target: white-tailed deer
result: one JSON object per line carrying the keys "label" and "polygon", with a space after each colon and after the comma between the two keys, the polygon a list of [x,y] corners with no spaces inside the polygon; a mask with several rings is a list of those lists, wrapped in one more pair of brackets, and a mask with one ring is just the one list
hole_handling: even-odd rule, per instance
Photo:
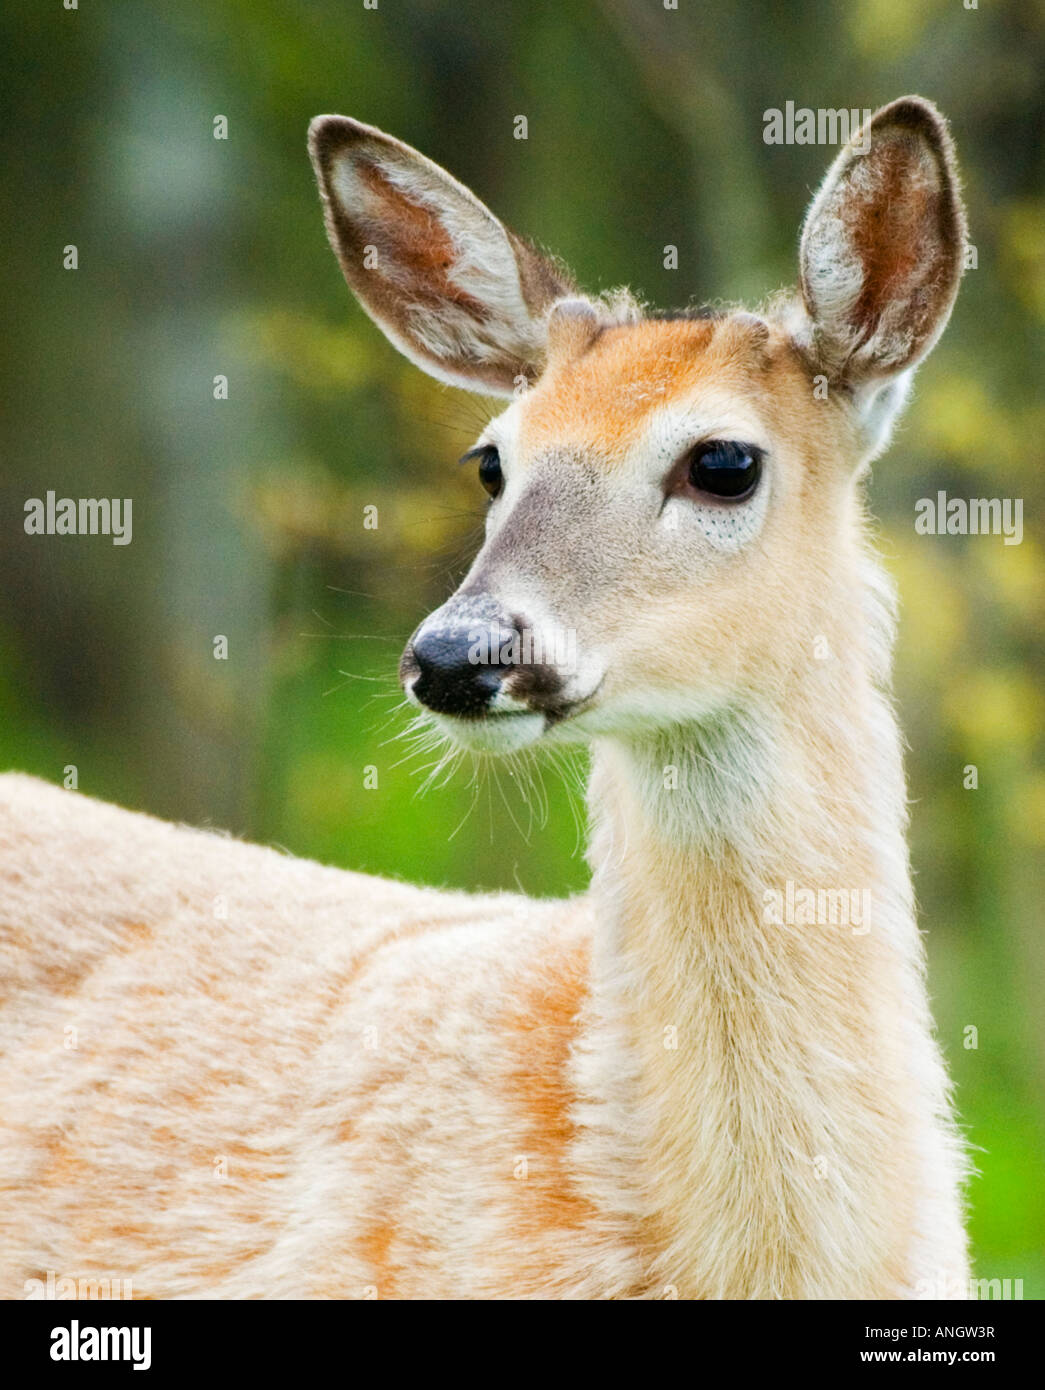
{"label": "white-tailed deer", "polygon": [[333,247],[360,303],[402,352],[445,382],[511,398],[473,450],[489,506],[485,543],[458,592],[414,632],[400,667],[406,694],[451,742],[489,754],[567,738],[592,742],[590,892],[566,903],[444,893],[353,875],[126,812],[17,776],[1,783],[2,979],[0,1294],[18,1297],[48,1276],[129,1279],[143,1296],[895,1298],[960,1291],[968,1276],[960,1190],[965,1162],[931,1025],[908,869],[900,741],[888,695],[893,596],[869,546],[862,495],[868,461],[882,449],[912,372],[945,327],[960,279],[965,231],[948,134],[932,105],[908,97],[888,106],[838,155],[810,209],[801,241],[801,292],[767,311],[647,315],[626,295],[589,299],[439,167],[380,131],[336,115],[315,120],[310,143]]}

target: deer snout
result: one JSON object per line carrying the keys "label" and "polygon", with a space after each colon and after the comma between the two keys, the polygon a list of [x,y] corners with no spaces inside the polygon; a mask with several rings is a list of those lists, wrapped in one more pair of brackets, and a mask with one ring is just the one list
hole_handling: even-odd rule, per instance
{"label": "deer snout", "polygon": [[501,687],[502,675],[499,664],[481,662],[474,657],[475,634],[465,629],[429,629],[418,634],[407,647],[401,668],[404,684],[410,679],[409,691],[419,702],[434,712],[463,717],[474,717],[484,714]]}
{"label": "deer snout", "polygon": [[490,712],[501,693],[506,675],[516,663],[512,658],[518,646],[518,630],[513,620],[491,603],[472,601],[448,604],[429,617],[417,630],[406,647],[400,666],[400,678],[407,694],[432,712],[463,718],[478,718]]}
{"label": "deer snout", "polygon": [[451,600],[422,624],[407,645],[400,666],[400,678],[408,697],[434,713],[469,719],[518,714],[540,714],[551,721],[558,717],[563,690],[562,672],[543,655],[543,644],[523,617],[506,613],[492,600],[462,594]]}

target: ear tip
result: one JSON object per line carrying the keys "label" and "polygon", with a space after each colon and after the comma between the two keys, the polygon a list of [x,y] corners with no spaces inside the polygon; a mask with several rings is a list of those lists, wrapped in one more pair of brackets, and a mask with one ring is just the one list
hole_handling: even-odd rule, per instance
{"label": "ear tip", "polygon": [[951,140],[946,120],[935,104],[928,99],[915,93],[897,99],[878,110],[872,118],[872,127],[879,132],[889,127],[905,129],[929,139],[936,146],[947,150],[951,149]]}
{"label": "ear tip", "polygon": [[372,137],[379,133],[372,127],[351,118],[335,114],[320,114],[311,120],[308,129],[308,148],[314,163],[319,164],[332,154],[351,145]]}
{"label": "ear tip", "polygon": [[877,116],[891,115],[897,120],[926,118],[942,122],[943,118],[937,106],[929,99],[915,92],[893,99],[878,111]]}

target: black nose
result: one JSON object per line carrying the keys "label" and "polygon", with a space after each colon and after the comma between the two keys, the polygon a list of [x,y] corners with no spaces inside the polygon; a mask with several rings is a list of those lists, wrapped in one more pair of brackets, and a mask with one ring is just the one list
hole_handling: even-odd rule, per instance
{"label": "black nose", "polygon": [[511,628],[491,632],[467,627],[431,628],[418,633],[404,655],[403,670],[406,675],[412,663],[418,674],[412,688],[417,699],[431,710],[461,717],[478,716],[484,713],[499,689],[504,668],[498,656],[505,645],[510,643],[514,633]]}

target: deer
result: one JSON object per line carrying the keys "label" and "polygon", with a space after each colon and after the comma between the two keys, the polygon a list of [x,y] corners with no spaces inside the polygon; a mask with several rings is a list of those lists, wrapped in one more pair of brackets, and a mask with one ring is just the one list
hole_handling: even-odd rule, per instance
{"label": "deer", "polygon": [[[560,901],[443,890],[332,869],[221,834],[167,823],[14,773],[0,780],[2,1059],[0,1066],[0,1293],[20,1298],[50,1277],[127,1279],[142,1298],[899,1299],[963,1295],[969,1272],[963,1203],[968,1161],[930,1008],[906,842],[907,796],[890,672],[897,599],[874,545],[865,497],[870,463],[884,451],[916,369],[942,335],[958,291],[967,235],[952,140],[936,107],[914,95],[884,106],[837,152],[801,229],[798,290],[772,294],[762,307],[653,312],[626,291],[584,295],[561,264],[515,234],[441,167],[381,130],[336,114],[315,118],[308,139],[331,244],[355,299],[396,348],[440,382],[501,401],[467,456],[487,497],[484,540],[458,589],[410,636],[398,671],[406,701],[447,746],[485,758],[578,743],[590,748],[588,891]],[[858,891],[868,911],[850,919],[842,909]]]}

